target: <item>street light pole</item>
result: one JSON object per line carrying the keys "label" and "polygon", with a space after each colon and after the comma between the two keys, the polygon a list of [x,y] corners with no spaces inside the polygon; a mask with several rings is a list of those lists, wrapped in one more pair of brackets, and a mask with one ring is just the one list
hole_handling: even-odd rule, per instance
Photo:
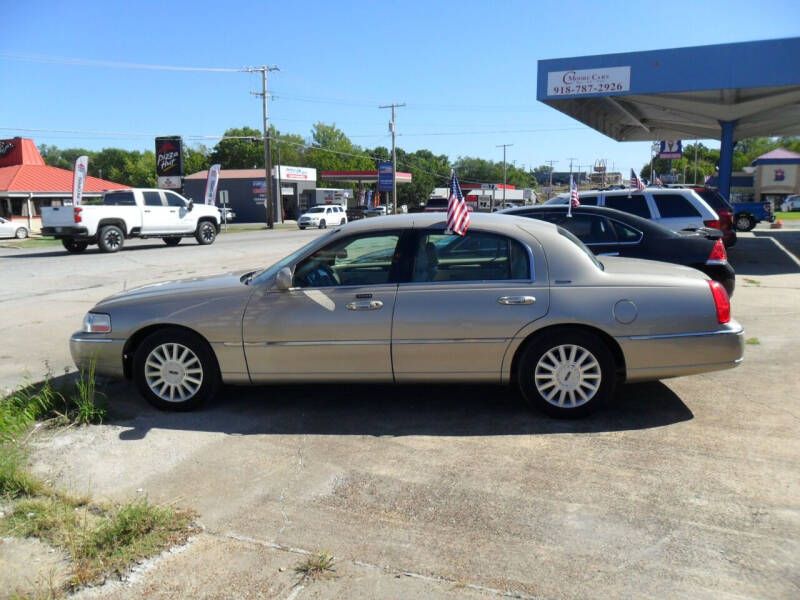
{"label": "street light pole", "polygon": [[273,66],[269,67],[265,65],[261,67],[255,67],[247,69],[248,72],[260,72],[262,81],[262,90],[260,93],[256,92],[250,92],[255,96],[260,96],[262,99],[263,121],[264,147],[265,171],[265,194],[267,225],[270,229],[274,228],[274,209],[272,196],[271,165],[271,138],[269,134],[268,121],[268,103],[267,76],[268,72],[280,70],[277,66]]}
{"label": "street light pole", "polygon": [[392,199],[394,207],[393,210],[394,214],[398,214],[398,205],[396,189],[396,147],[395,138],[396,134],[395,109],[399,107],[404,107],[406,103],[391,103],[393,104],[379,106],[379,108],[391,108],[391,118],[390,127],[392,138],[392,164],[393,168],[392,175]]}
{"label": "street light pole", "polygon": [[[506,161],[506,148],[514,145],[512,144],[500,144],[495,147],[503,147],[503,208],[505,208],[506,200],[506,170],[507,166]],[[493,191],[490,204],[490,212],[494,212],[494,191]]]}
{"label": "street light pole", "polygon": [[547,199],[549,199],[552,192],[553,180],[552,181],[553,169],[553,165],[559,161],[548,160],[544,162],[550,166],[549,173],[549,182],[547,195]]}

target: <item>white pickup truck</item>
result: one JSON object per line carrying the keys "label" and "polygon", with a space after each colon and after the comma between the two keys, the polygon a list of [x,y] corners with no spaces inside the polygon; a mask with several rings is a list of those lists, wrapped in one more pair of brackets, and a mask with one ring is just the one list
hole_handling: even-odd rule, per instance
{"label": "white pickup truck", "polygon": [[196,204],[174,192],[158,189],[131,189],[105,192],[101,204],[85,204],[80,206],[42,207],[42,235],[61,239],[66,250],[72,253],[81,253],[91,244],[97,244],[103,252],[115,252],[123,247],[125,239],[135,237],[148,238],[153,237],[162,238],[168,246],[178,245],[183,237],[194,236],[202,246],[213,243],[219,230],[221,218],[218,207],[202,204]]}

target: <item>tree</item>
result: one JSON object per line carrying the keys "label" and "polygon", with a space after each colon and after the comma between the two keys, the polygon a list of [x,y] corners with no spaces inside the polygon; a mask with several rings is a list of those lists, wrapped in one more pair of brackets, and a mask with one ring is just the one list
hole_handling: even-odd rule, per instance
{"label": "tree", "polygon": [[222,169],[235,169],[264,168],[264,154],[263,135],[260,131],[246,126],[240,128],[234,128],[226,130],[223,138],[217,144],[212,151],[209,164],[219,163]]}
{"label": "tree", "polygon": [[201,143],[196,148],[184,147],[184,173],[188,175],[208,169],[210,165],[210,153],[207,147]]}

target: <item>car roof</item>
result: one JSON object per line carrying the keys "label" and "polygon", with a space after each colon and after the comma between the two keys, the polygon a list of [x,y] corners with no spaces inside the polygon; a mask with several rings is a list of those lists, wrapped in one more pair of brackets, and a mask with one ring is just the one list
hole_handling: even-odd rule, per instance
{"label": "car roof", "polygon": [[[418,229],[433,228],[445,228],[447,217],[446,212],[422,212],[375,217],[354,221],[340,227],[341,231],[352,232],[375,229],[412,228]],[[520,225],[535,235],[548,235],[557,233],[557,228],[554,224],[542,221],[533,221],[525,217],[496,213],[480,213],[470,212],[470,227],[518,235]]]}
{"label": "car roof", "polygon": [[[651,235],[661,235],[665,237],[673,237],[681,235],[658,223],[631,213],[610,208],[588,205],[582,205],[572,209],[572,214],[596,214],[611,218],[646,232]],[[551,204],[516,208],[505,211],[505,214],[516,215],[533,212],[567,212],[567,205]]]}

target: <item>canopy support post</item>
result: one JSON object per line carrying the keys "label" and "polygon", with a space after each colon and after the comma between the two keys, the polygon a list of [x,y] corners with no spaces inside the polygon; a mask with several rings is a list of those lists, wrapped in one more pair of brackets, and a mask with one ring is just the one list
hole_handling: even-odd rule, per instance
{"label": "canopy support post", "polygon": [[726,200],[730,201],[730,190],[733,165],[734,139],[734,132],[737,121],[719,121],[721,128],[721,140],[719,169],[718,188],[720,193]]}

